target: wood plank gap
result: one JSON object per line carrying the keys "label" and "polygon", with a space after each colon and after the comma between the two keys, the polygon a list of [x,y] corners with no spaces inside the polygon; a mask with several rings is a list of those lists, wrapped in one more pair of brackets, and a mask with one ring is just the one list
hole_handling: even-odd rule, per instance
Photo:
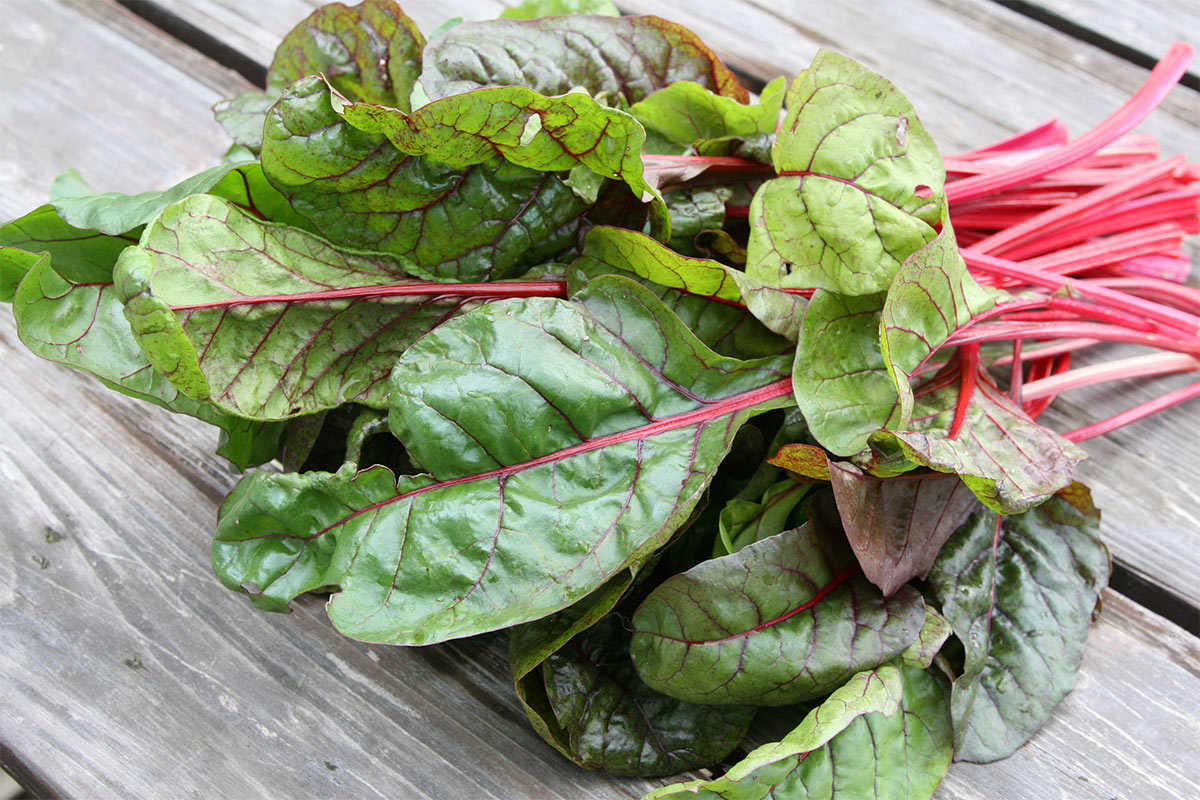
{"label": "wood plank gap", "polygon": [[[994,3],[1045,25],[1064,34],[1088,43],[1117,57],[1134,64],[1151,70],[1157,62],[1159,56],[1148,53],[1114,39],[1102,33],[1027,0],[990,0]],[[1193,64],[1180,80],[1180,84],[1200,93],[1200,74]]]}
{"label": "wood plank gap", "polygon": [[1143,576],[1136,569],[1115,560],[1109,584],[1112,589],[1162,617],[1178,625],[1190,634],[1200,637],[1200,609],[1182,597],[1160,584]]}
{"label": "wood plank gap", "polygon": [[115,0],[122,6],[132,13],[176,39],[221,65],[236,72],[256,87],[264,87],[266,82],[267,66],[229,45],[197,26],[151,0]]}

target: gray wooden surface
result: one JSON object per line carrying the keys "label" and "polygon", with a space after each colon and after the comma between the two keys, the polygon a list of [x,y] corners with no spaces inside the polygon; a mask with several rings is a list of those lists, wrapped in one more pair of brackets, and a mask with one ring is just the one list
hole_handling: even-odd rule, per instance
{"label": "gray wooden surface", "polygon": [[[208,544],[217,503],[235,480],[211,454],[212,437],[205,427],[107,392],[83,376],[37,360],[18,344],[9,312],[0,311],[0,724],[0,761],[47,795],[79,797],[635,798],[655,781],[618,781],[577,770],[540,742],[528,727],[512,694],[499,636],[429,649],[372,648],[333,634],[317,599],[305,600],[291,616],[264,615],[218,585],[208,568]],[[0,0],[0,219],[41,203],[49,178],[63,166],[78,165],[97,188],[131,190],[166,185],[214,161],[225,145],[206,108],[236,77],[166,39],[106,0]],[[731,61],[766,76],[772,63],[794,73],[820,41],[866,58],[916,97],[943,142],[964,147],[1057,112],[1076,130],[1099,118],[1136,84],[1141,71],[1067,41],[989,4],[917,5],[932,20],[950,14],[956,26],[944,41],[887,17],[870,24],[826,3],[806,21],[733,3],[630,3],[692,25]],[[1112,592],[1089,642],[1080,684],[1044,731],[1011,760],[985,767],[955,764],[938,798],[1179,798],[1200,796],[1199,640]],[[1193,406],[1142,424],[1111,446],[1139,453],[1136,471],[1114,460],[1091,475],[1114,552],[1194,597],[1200,500],[1193,488],[1198,444]],[[244,37],[238,48],[261,59],[306,0],[240,3],[229,0],[169,0],[177,12]],[[965,97],[898,59],[906,47],[928,53],[930,68],[983,58],[989,40],[997,63],[974,68],[975,92]],[[1176,92],[1166,117],[1147,129],[1197,153],[1186,126],[1197,97]],[[407,5],[426,30],[447,15],[490,16],[494,4],[458,1]],[[987,80],[1009,81],[994,90],[998,108],[973,112]],[[1075,93],[1058,89],[1047,74],[1081,82]],[[1118,408],[1135,401],[1126,395],[1094,398]],[[871,43],[890,24],[899,44]],[[1014,117],[1020,91],[1030,92],[1032,106]],[[1023,75],[1003,72],[1022,58],[1032,60]],[[1181,464],[1165,456],[1181,449],[1192,461]],[[1060,90],[1066,110],[1049,108]],[[947,82],[969,91],[971,77]]]}

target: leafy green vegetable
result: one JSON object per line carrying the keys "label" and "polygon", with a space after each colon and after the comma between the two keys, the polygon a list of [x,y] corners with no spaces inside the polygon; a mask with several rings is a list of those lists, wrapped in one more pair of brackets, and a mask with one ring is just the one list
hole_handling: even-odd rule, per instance
{"label": "leafy green vegetable", "polygon": [[753,543],[728,556],[708,561],[661,584],[642,604],[633,617],[634,633],[631,651],[640,675],[649,685],[675,697],[696,702],[783,705],[814,698],[832,691],[854,674],[894,658],[916,639],[925,613],[920,594],[907,586],[886,599],[860,576],[852,553],[835,531],[824,530],[815,519],[796,529]]}
{"label": "leafy green vegetable", "polygon": [[538,298],[491,303],[445,323],[410,347],[392,374],[391,427],[428,475],[396,478],[382,467],[354,473],[254,474],[240,482],[222,508],[213,557],[218,576],[233,589],[252,582],[262,591],[253,598],[263,608],[283,609],[298,592],[337,585],[328,609],[335,626],[358,639],[421,645],[530,621],[572,604],[661,547],[696,504],[739,427],[749,416],[782,405],[787,389],[779,359],[742,362],[717,356],[698,342],[654,296],[625,279],[608,277],[589,284],[574,303]]}
{"label": "leafy green vegetable", "polygon": [[1073,687],[1083,652],[1084,640],[1110,571],[1107,550],[1095,534],[1100,519],[1087,488],[1075,483],[1041,505],[1018,516],[1000,517],[988,511],[974,515],[949,541],[930,572],[929,581],[947,619],[967,652],[961,675],[954,681],[951,702],[954,723],[955,759],[987,763],[1010,755],[1044,724],[1054,707]]}

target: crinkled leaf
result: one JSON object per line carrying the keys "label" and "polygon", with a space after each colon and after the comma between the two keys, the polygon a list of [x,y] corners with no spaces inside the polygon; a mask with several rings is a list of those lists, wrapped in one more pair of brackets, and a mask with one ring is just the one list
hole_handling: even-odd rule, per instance
{"label": "crinkled leaf", "polygon": [[793,382],[796,399],[817,441],[836,455],[851,456],[864,449],[871,434],[885,426],[898,411],[897,393],[881,352],[879,334],[883,295],[851,296],[818,289],[809,301],[801,327],[793,372]]}
{"label": "crinkled leaf", "polygon": [[1071,483],[1075,467],[1087,454],[1077,445],[1035,422],[994,385],[986,374],[979,373],[960,429],[955,437],[950,434],[960,393],[959,380],[953,380],[940,388],[917,394],[913,414],[914,424],[907,430],[884,429],[873,435],[872,443],[884,447],[897,445],[907,459],[938,471],[956,473],[978,498],[988,507],[1006,514],[1018,513],[1038,504]]}
{"label": "crinkled leaf", "polygon": [[693,704],[663,695],[647,687],[638,676],[628,656],[629,634],[621,617],[613,615],[585,631],[545,661],[542,671],[547,697],[557,721],[566,734],[569,758],[584,767],[601,769],[613,775],[661,776],[713,764],[731,752],[744,736],[756,710],[753,706],[717,706]]}
{"label": "crinkled leaf", "polygon": [[707,561],[664,582],[643,602],[633,617],[634,633],[631,652],[643,680],[655,689],[692,702],[780,705],[790,704],[827,694],[854,674],[894,658],[916,639],[925,615],[920,593],[908,586],[886,599],[860,575],[850,549],[838,531],[825,531],[815,518],[799,528],[748,545],[732,555]]}
{"label": "crinkled leaf", "polygon": [[334,91],[331,107],[351,125],[370,134],[383,134],[401,153],[432,159],[460,169],[492,161],[497,153],[511,163],[542,172],[567,171],[581,165],[600,175],[627,183],[635,197],[652,204],[652,217],[669,229],[663,197],[644,179],[640,153],[645,134],[640,124],[625,112],[603,106],[581,92],[551,98],[517,85],[482,89],[431,101],[409,115],[395,108],[348,101]]}
{"label": "crinkled leaf", "polygon": [[912,418],[913,394],[911,383],[914,370],[920,365],[959,328],[995,304],[995,299],[972,278],[959,251],[948,217],[937,237],[906,260],[891,283],[883,306],[881,320],[881,353],[898,392],[900,427],[907,427]]}
{"label": "crinkled leaf", "polygon": [[635,103],[677,81],[693,81],[718,93],[745,103],[749,96],[736,77],[696,35],[682,26],[656,17],[560,16],[533,20],[502,19],[460,24],[433,40],[426,47],[420,85],[431,100],[491,86],[524,86],[547,96],[565,94],[580,86],[593,97],[608,99],[614,105]]}
{"label": "crinkled leaf", "polygon": [[905,664],[924,669],[931,667],[936,656],[953,631],[948,620],[930,605],[926,605],[926,615],[925,622],[916,641],[900,655]]}
{"label": "crinkled leaf", "polygon": [[432,279],[469,281],[504,278],[554,257],[573,244],[587,206],[553,174],[539,172],[496,158],[486,163],[459,169],[434,159],[407,155],[396,150],[382,135],[363,132],[346,123],[333,109],[327,84],[315,77],[294,84],[268,114],[262,158],[266,176],[316,232],[342,246],[381,251],[401,256]]}
{"label": "crinkled leaf", "polygon": [[642,800],[771,800],[861,800],[924,800],[933,794],[951,762],[952,736],[944,678],[909,666],[886,665],[871,673],[861,673],[807,716],[803,723],[781,742],[759,748],[722,777],[711,781],[698,780],[666,787],[646,795]]}
{"label": "crinkled leaf", "polygon": [[[465,306],[466,298],[437,296],[437,285],[411,281],[395,259],[340,250],[319,238],[295,228],[263,223],[217,197],[195,196],[166,209],[146,230],[139,246],[125,251],[114,274],[134,334],[152,364],[185,394],[245,417],[278,420],[354,402],[378,408],[387,407],[388,375],[407,345]],[[352,291],[400,283],[429,287],[424,294],[370,297]]]}
{"label": "crinkled leaf", "polygon": [[123,307],[111,283],[71,283],[51,268],[51,256],[43,256],[18,288],[13,307],[21,340],[33,353],[52,361],[83,370],[97,377],[111,388],[175,412],[187,414],[220,427],[225,433],[218,452],[240,468],[272,460],[278,450],[283,427],[239,418],[185,396],[153,368],[140,349],[123,314]]}
{"label": "crinkled leaf", "polygon": [[925,473],[878,478],[865,474],[851,463],[830,461],[829,468],[834,496],[847,537],[865,576],[887,596],[912,579],[925,576],[945,541],[958,529],[976,507],[976,499],[970,490],[957,476]]}
{"label": "crinkled leaf", "polygon": [[803,297],[781,291],[750,278],[740,271],[710,260],[682,256],[648,236],[631,230],[606,226],[598,226],[588,231],[584,239],[583,255],[625,272],[629,272],[663,286],[723,302],[744,306],[769,329],[785,337],[793,338],[800,327],[807,303]]}
{"label": "crinkled leaf", "polygon": [[[630,107],[630,111],[646,128],[648,134],[654,133],[675,145],[674,152],[683,153],[688,147],[699,144],[696,149],[700,155],[728,155],[729,140],[759,134],[774,134],[782,105],[786,80],[781,77],[770,82],[763,90],[756,104],[748,105],[733,98],[722,96],[701,85],[687,81],[678,82],[659,90]],[[726,148],[718,148],[717,144],[725,144]]]}
{"label": "crinkled leaf", "polygon": [[421,56],[425,41],[415,24],[393,0],[364,0],[360,4],[349,7],[341,3],[330,3],[319,8],[289,32],[279,44],[267,74],[267,88],[278,94],[289,84],[306,76],[321,74],[343,95],[355,101],[385,105],[409,111],[409,95],[421,69]]}
{"label": "crinkled leaf", "polygon": [[410,347],[393,372],[391,426],[429,477],[395,479],[384,469],[351,474],[255,475],[239,483],[221,509],[213,566],[226,586],[237,589],[249,581],[261,589],[254,602],[281,611],[297,593],[337,585],[327,609],[336,627],[347,635],[370,641],[423,644],[528,622],[570,605],[663,545],[699,500],[740,425],[752,415],[787,404],[781,359],[744,362],[718,356],[695,339],[657,299],[629,280],[609,276],[593,282],[574,302],[535,297],[487,304],[443,324]]}
{"label": "crinkled leaf", "polygon": [[823,49],[792,83],[787,94],[788,112],[773,146],[772,157],[780,176],[763,184],[752,202],[747,273],[789,287],[823,288],[845,294],[868,295],[885,291],[905,258],[933,239],[944,208],[944,169],[940,155],[907,99],[892,83],[844,56]]}
{"label": "crinkled leaf", "polygon": [[758,501],[738,499],[731,500],[720,513],[718,539],[714,547],[714,557],[735,553],[745,546],[782,532],[790,528],[787,522],[792,513],[806,496],[811,485],[787,479],[771,485]]}
{"label": "crinkled leaf", "polygon": [[812,480],[823,481],[831,481],[830,468],[830,462],[825,451],[818,447],[799,443],[783,445],[769,461],[773,466],[790,471],[798,476]]}
{"label": "crinkled leaf", "polygon": [[725,220],[725,206],[732,192],[727,188],[703,188],[674,191],[664,196],[671,221],[671,237],[667,246],[680,254],[693,256],[697,253],[694,238],[703,231],[723,228]]}
{"label": "crinkled leaf", "polygon": [[1040,729],[1054,708],[1074,685],[1093,612],[1109,576],[1108,552],[1096,534],[1100,517],[1085,486],[1077,483],[1024,514],[1000,518],[1000,533],[996,536],[997,515],[983,510],[969,520],[948,542],[929,575],[930,586],[967,654],[961,676],[954,682],[952,697],[956,759],[985,763],[1008,756]]}
{"label": "crinkled leaf", "polygon": [[503,18],[522,19],[530,19],[547,16],[569,14],[596,14],[616,17],[621,15],[619,9],[609,0],[523,0],[516,5],[504,9],[499,16]]}

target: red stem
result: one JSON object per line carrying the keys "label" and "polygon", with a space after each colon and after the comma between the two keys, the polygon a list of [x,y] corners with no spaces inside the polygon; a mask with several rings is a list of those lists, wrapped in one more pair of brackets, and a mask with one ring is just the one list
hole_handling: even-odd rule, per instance
{"label": "red stem", "polygon": [[526,297],[566,297],[567,287],[565,280],[461,283],[411,282],[375,286],[355,287],[290,294],[227,298],[222,300],[196,304],[173,306],[173,310],[179,311],[276,302],[298,303],[363,298],[377,298],[403,296],[457,296],[499,298]]}
{"label": "red stem", "polygon": [[1003,172],[981,175],[950,182],[946,187],[947,200],[952,203],[1022,184],[1069,165],[1089,155],[1129,131],[1163,100],[1186,70],[1195,50],[1185,42],[1175,42],[1152,71],[1147,80],[1125,104],[1094,128],[1073,141],[1047,154]]}
{"label": "red stem", "polygon": [[1111,432],[1111,431],[1198,396],[1200,396],[1200,381],[1168,393],[1151,401],[1143,403],[1111,417],[1064,434],[1064,437],[1074,442],[1078,442]]}

